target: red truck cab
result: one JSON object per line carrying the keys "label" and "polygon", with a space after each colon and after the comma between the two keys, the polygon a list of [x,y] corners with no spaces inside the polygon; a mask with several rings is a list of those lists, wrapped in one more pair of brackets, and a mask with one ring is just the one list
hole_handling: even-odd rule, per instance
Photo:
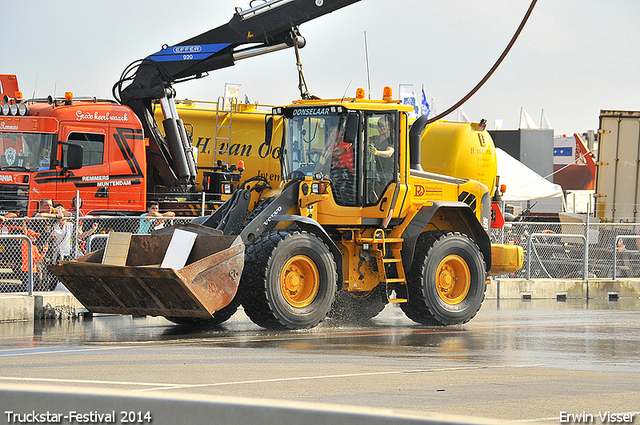
{"label": "red truck cab", "polygon": [[[44,99],[24,100],[17,88],[17,79],[12,75],[0,75],[2,108],[0,114],[0,213],[15,212],[22,216],[32,216],[37,210],[37,202],[43,198],[51,198],[69,208],[73,197],[79,192],[84,201],[83,210],[88,213],[105,211],[129,213],[145,212],[146,206],[146,162],[145,141],[141,124],[137,116],[129,108],[110,101],[91,99],[73,99],[71,93],[67,93],[64,100]],[[78,157],[78,146],[82,147],[82,155]]]}

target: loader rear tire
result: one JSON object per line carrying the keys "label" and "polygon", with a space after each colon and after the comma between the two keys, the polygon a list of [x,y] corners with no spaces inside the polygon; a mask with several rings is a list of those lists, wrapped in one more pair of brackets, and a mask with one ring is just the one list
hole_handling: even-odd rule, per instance
{"label": "loader rear tire", "polygon": [[335,261],[329,249],[320,238],[306,232],[292,231],[274,231],[256,239],[245,251],[245,265],[240,284],[241,301],[245,312],[253,322],[268,329],[302,329],[314,327],[324,320],[333,303],[337,286],[337,275]]}
{"label": "loader rear tire", "polygon": [[385,307],[388,303],[388,300],[384,284],[381,284],[372,290],[364,293],[352,292],[345,290],[338,291],[336,298],[330,312],[327,316],[338,323],[351,324],[360,324],[366,322],[379,314]]}
{"label": "loader rear tire", "polygon": [[452,325],[465,323],[475,316],[484,299],[486,287],[486,269],[483,256],[476,244],[465,235],[458,233],[437,231],[424,233],[418,241],[416,248],[416,256],[407,277],[408,293],[408,302],[399,305],[407,317],[416,322],[427,325]]}

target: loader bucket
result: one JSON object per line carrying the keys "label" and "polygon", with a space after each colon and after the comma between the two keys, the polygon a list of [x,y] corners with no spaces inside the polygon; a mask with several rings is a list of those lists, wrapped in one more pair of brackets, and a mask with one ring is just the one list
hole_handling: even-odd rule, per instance
{"label": "loader bucket", "polygon": [[90,312],[102,313],[179,317],[210,318],[217,311],[228,305],[236,294],[244,262],[244,244],[239,236],[223,236],[217,231],[207,227],[191,224],[177,228],[198,234],[184,266],[178,270],[160,267],[172,239],[175,228],[164,229],[162,234],[142,235],[131,235],[125,265],[103,264],[104,251],[109,249],[109,242],[106,248],[49,268],[68,289]]}

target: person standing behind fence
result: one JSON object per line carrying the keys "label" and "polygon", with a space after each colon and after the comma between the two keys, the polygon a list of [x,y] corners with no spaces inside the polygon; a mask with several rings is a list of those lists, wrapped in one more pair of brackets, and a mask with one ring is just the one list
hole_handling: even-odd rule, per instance
{"label": "person standing behind fence", "polygon": [[[32,243],[31,247],[32,249],[32,266],[34,290],[39,291],[43,290],[42,281],[38,272],[38,264],[44,257],[48,249],[48,244],[44,245],[41,252],[35,243],[40,234],[39,234],[31,229],[25,229],[25,234],[28,236]],[[26,241],[22,241],[21,246],[22,261],[21,270],[21,279],[24,283],[28,282],[29,260],[29,245]]]}
{"label": "person standing behind fence", "polygon": [[[54,208],[52,199],[48,198],[44,198],[39,201],[38,212],[33,215],[34,220],[30,220],[30,228],[39,235],[35,243],[41,253],[46,253],[46,257],[40,260],[41,264],[55,264],[50,256],[54,253],[44,249],[48,244],[50,239],[52,227],[56,219],[61,219],[66,216],[72,215],[63,209],[58,210]],[[44,267],[40,267],[38,272],[41,290],[52,289],[57,285],[57,279]]]}
{"label": "person standing behind fence", "polygon": [[83,202],[82,198],[79,198],[74,196],[72,199],[72,205],[69,211],[72,215],[73,216],[75,216],[76,211],[78,212],[78,216],[80,217],[84,217],[85,215],[84,211],[82,210]]}
{"label": "person standing behind fence", "polygon": [[9,220],[18,217],[18,215],[12,212],[9,212],[4,215],[0,215],[0,234],[2,235],[6,235],[11,233],[10,227],[7,224],[7,220]]}
{"label": "person standing behind fence", "polygon": [[66,216],[71,218],[71,213],[63,209],[57,210],[54,208],[52,199],[48,198],[44,198],[39,201],[39,211],[33,214],[33,218],[62,218]]}
{"label": "person standing behind fence", "polygon": [[[38,212],[34,213],[32,217],[40,220],[33,220],[31,226],[33,228],[34,232],[40,234],[35,244],[39,247],[40,251],[48,241],[50,236],[50,229],[53,221],[45,220],[46,218],[51,219],[60,219],[65,216],[65,212],[62,210],[58,211],[54,209],[53,202],[51,198],[44,198],[39,201],[39,205]],[[68,216],[71,215],[67,212]]]}
{"label": "person standing behind fence", "polygon": [[[72,225],[67,218],[59,218],[52,226],[50,239],[53,250],[51,260],[51,264],[57,264],[61,261],[69,261],[71,254]],[[64,211],[62,204],[56,204],[54,208],[58,211],[62,210],[64,216]]]}
{"label": "person standing behind fence", "polygon": [[[95,221],[92,225],[87,231],[83,231],[83,221],[79,219],[78,223],[78,227],[77,231],[78,235],[77,240],[78,244],[79,255],[85,255],[85,247],[86,243],[85,239],[96,231],[98,227],[98,223]],[[76,212],[79,218],[85,217],[86,215],[82,209],[83,202],[82,198],[73,196],[72,201],[72,205],[68,212],[75,218]],[[75,255],[75,252],[72,252],[72,255]]]}
{"label": "person standing behind fence", "polygon": [[9,219],[16,218],[17,216],[18,215],[12,212],[10,212],[3,215],[0,215],[0,224],[4,223]]}
{"label": "person standing behind fence", "polygon": [[[139,225],[138,234],[149,234],[152,225],[156,226],[162,223],[164,218],[175,217],[175,212],[170,211],[163,213],[159,213],[159,203],[152,200],[149,204],[147,213],[141,215],[140,223]],[[155,220],[154,218],[160,218]]]}

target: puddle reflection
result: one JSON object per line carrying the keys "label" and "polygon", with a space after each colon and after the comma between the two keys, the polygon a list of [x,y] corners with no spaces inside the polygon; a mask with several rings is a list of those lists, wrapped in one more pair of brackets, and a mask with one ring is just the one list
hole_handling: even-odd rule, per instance
{"label": "puddle reflection", "polygon": [[379,316],[363,325],[353,326],[337,325],[328,320],[315,329],[302,331],[269,331],[256,326],[240,311],[227,322],[216,328],[191,328],[175,325],[162,318],[101,315],[81,320],[54,320],[0,324],[0,355],[6,355],[11,350],[44,349],[49,346],[74,346],[116,344],[196,344],[203,346],[248,348],[266,348],[326,353],[399,358],[420,357],[451,362],[489,364],[563,364],[568,368],[588,359],[590,363],[620,361],[637,362],[637,349],[640,338],[640,301],[621,299],[614,302],[602,300],[556,302],[545,300],[520,301],[516,300],[487,300],[477,316],[465,325],[439,328],[417,325],[407,319],[398,307],[387,308]]}

